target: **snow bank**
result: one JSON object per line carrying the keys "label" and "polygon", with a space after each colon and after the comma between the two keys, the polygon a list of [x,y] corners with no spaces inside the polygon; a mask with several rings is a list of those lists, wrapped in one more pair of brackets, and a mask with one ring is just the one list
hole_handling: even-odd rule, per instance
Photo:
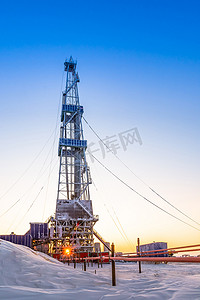
{"label": "snow bank", "polygon": [[127,299],[153,299],[151,300],[163,299],[200,300],[200,265],[194,264],[178,264],[142,265],[142,274],[138,274],[138,268],[137,264],[131,263],[116,263],[117,277],[117,287],[111,287],[111,269],[110,265],[104,265],[102,269],[95,266],[88,268],[87,272],[82,271],[81,266],[76,269],[71,266],[65,265],[44,254],[32,250],[24,246],[16,245],[6,241],[0,240],[0,299],[37,299],[64,299],[68,300],[75,299],[85,300],[96,299],[114,299],[118,300]]}

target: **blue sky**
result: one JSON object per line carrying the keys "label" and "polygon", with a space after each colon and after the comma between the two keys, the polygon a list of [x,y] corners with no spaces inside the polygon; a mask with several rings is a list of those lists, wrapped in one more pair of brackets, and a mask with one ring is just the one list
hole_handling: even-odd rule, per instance
{"label": "blue sky", "polygon": [[[200,5],[198,1],[27,1],[10,1],[0,3],[0,100],[1,104],[0,119],[1,156],[0,160],[1,196],[20,177],[48,139],[59,120],[57,116],[63,84],[63,61],[71,55],[78,60],[78,70],[81,80],[79,87],[81,103],[85,106],[85,116],[102,138],[113,135],[137,126],[143,141],[143,146],[131,145],[125,153],[121,148],[118,155],[141,177],[181,209],[198,221],[199,215],[199,152],[200,74],[200,22],[199,15]],[[120,236],[108,214],[105,206],[114,207],[130,239],[135,243],[138,234],[142,236],[145,243],[156,239],[169,241],[172,245],[178,236],[181,243],[195,242],[199,237],[199,232],[173,220],[138,199],[102,170],[100,166],[89,161],[97,190],[93,186],[92,191],[95,213],[100,213],[100,220],[96,227],[107,240],[113,238],[122,250],[128,247],[123,245]],[[47,182],[49,170],[40,179],[14,211],[0,219],[0,225],[4,233],[8,228],[6,224],[14,222],[17,209],[20,224],[15,231],[22,234],[28,227],[29,221],[40,221],[43,216],[43,207],[47,206],[44,214],[46,218],[54,212],[57,186],[57,165]],[[42,165],[52,157],[56,158],[58,131],[56,137],[52,137],[39,158],[26,174],[5,197],[0,200],[5,210],[32,185],[33,179],[37,177]],[[165,205],[146,191],[144,187],[108,153],[102,161],[123,178],[164,207]],[[32,213],[23,219],[23,215],[43,185],[45,186],[40,198],[34,204]],[[85,135],[88,140],[97,142],[85,124]],[[46,158],[47,153],[51,152],[52,143],[55,150]],[[132,217],[125,214],[127,210],[132,211]],[[157,221],[161,229],[157,229]],[[107,227],[111,228],[109,235]]]}
{"label": "blue sky", "polygon": [[55,3],[55,1],[19,1],[17,6],[14,0],[7,3],[1,3],[1,22],[2,34],[1,45],[2,49],[28,47],[61,47],[65,46],[78,47],[102,47],[105,49],[133,51],[152,54],[164,55],[168,57],[180,57],[194,60],[198,60],[199,46],[198,27],[199,29],[199,5],[198,1],[126,1],[84,1],[59,1]]}

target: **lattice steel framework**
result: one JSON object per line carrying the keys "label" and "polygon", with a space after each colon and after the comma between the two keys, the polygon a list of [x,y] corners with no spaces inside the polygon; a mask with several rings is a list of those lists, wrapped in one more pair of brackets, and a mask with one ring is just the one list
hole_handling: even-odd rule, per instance
{"label": "lattice steel framework", "polygon": [[76,71],[77,62],[71,58],[64,63],[66,74],[66,87],[63,93],[62,101],[61,122],[58,154],[60,157],[60,162],[58,188],[56,210],[54,225],[55,230],[54,237],[58,238],[79,251],[92,251],[94,246],[93,231],[94,224],[98,219],[98,217],[93,215],[92,201],[90,199],[89,186],[91,183],[90,171],[86,161],[86,154],[87,142],[83,136],[82,120],[83,108],[79,102],[78,87],[79,77]]}

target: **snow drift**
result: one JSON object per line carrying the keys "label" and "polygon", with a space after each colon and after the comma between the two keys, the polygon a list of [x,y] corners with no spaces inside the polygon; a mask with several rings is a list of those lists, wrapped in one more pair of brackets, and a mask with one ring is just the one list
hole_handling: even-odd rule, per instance
{"label": "snow drift", "polygon": [[137,264],[131,263],[116,263],[117,275],[117,287],[111,287],[111,269],[110,265],[106,265],[98,270],[97,266],[90,267],[87,272],[82,271],[81,266],[76,269],[71,266],[65,265],[58,261],[42,253],[36,252],[24,246],[14,244],[0,239],[0,299],[37,299],[67,299],[78,299],[82,300],[99,299],[114,299],[118,300],[125,299],[150,299],[154,300],[159,299],[182,299],[200,300],[200,265],[196,264],[178,264],[142,265],[142,274],[138,274],[138,268]]}

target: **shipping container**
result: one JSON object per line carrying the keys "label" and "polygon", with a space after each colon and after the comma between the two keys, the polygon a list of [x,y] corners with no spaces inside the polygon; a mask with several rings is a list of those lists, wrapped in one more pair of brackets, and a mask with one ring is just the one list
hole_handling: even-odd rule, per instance
{"label": "shipping container", "polygon": [[15,244],[23,245],[28,247],[31,248],[32,244],[32,240],[30,234],[20,235],[10,234],[12,235],[0,235],[0,239],[1,239],[11,242]]}
{"label": "shipping container", "polygon": [[30,234],[32,238],[33,239],[35,240],[48,238],[49,236],[49,234],[48,223],[30,223]]}

